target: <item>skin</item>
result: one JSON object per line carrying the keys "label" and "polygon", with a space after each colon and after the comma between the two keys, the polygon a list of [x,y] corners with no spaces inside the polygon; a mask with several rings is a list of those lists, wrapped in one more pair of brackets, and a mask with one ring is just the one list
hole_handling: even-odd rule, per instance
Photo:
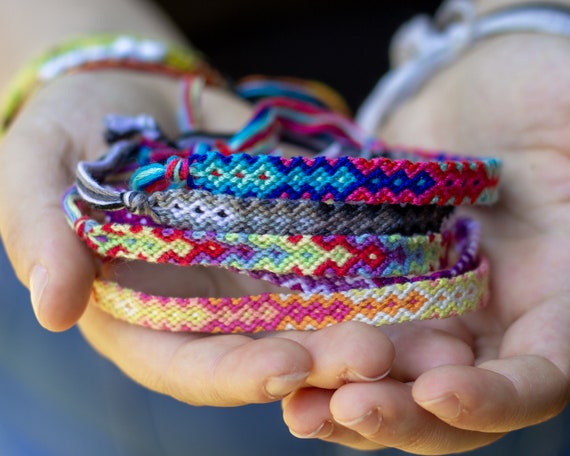
{"label": "skin", "polygon": [[[565,66],[568,42],[556,38],[516,36],[487,43],[432,81],[416,98],[396,113],[381,135],[388,141],[449,149],[474,154],[487,151],[505,158],[503,200],[495,209],[474,213],[484,226],[484,249],[493,265],[493,301],[488,310],[466,318],[379,330],[362,324],[347,323],[313,333],[288,333],[256,338],[238,335],[212,336],[161,333],[118,322],[88,303],[94,274],[104,274],[131,286],[157,286],[157,291],[195,295],[252,294],[269,288],[258,282],[209,269],[152,269],[140,264],[101,266],[68,228],[60,209],[61,194],[72,182],[77,161],[96,158],[104,152],[99,123],[104,114],[113,112],[125,114],[150,113],[172,134],[177,85],[166,78],[111,71],[62,77],[38,91],[27,103],[0,144],[0,233],[18,278],[29,287],[38,321],[47,329],[60,332],[77,323],[91,345],[140,384],[190,404],[225,406],[275,401],[287,396],[283,402],[285,422],[296,436],[320,438],[359,448],[399,447],[417,453],[435,454],[477,447],[496,439],[500,433],[542,421],[559,412],[568,400],[569,318],[564,276],[567,235],[567,140],[563,120],[568,114],[568,95],[559,89],[570,76]],[[234,131],[246,120],[249,108],[226,92],[208,89],[204,99],[205,128]],[[61,25],[45,32],[44,40],[22,42],[23,56],[74,33],[114,29],[92,21],[101,15],[75,16],[73,30]],[[114,2],[122,29],[137,31],[136,21],[129,23],[130,14],[141,14],[153,36],[177,38],[151,8],[145,13],[126,1]],[[20,53],[5,68],[20,66]],[[459,401],[460,407],[440,401],[441,397]],[[27,192],[13,193],[25,181]],[[10,11],[1,11],[0,17],[10,17]]]}
{"label": "skin", "polygon": [[[391,377],[377,382],[347,384],[333,391],[314,389],[301,390],[287,397],[283,404],[285,422],[295,434],[316,437],[362,449],[394,447],[418,454],[440,454],[476,448],[499,438],[503,433],[544,421],[560,412],[568,402],[570,365],[570,283],[567,278],[570,246],[570,134],[567,128],[570,110],[570,95],[562,89],[570,80],[570,43],[567,39],[540,35],[513,34],[483,42],[432,80],[412,99],[397,111],[380,133],[388,142],[457,151],[472,155],[482,154],[497,155],[504,160],[501,202],[492,208],[471,210],[470,214],[482,222],[483,234],[482,250],[492,264],[492,301],[488,308],[475,314],[439,323],[439,329],[469,344],[474,357],[473,363],[426,365],[426,348],[393,328],[390,333],[396,345],[396,355]],[[415,324],[415,331],[429,331],[424,324]],[[434,355],[441,347],[434,343]]]}
{"label": "skin", "polygon": [[[195,268],[154,268],[144,264],[126,264],[101,268],[91,253],[76,237],[64,220],[59,203],[62,193],[73,181],[73,170],[78,159],[99,157],[105,149],[95,119],[101,119],[105,112],[148,112],[160,119],[168,130],[172,130],[177,84],[167,79],[114,72],[97,74],[81,74],[62,78],[36,94],[17,118],[0,146],[0,166],[6,181],[1,185],[0,222],[2,236],[12,262],[21,279],[30,283],[32,301],[39,322],[49,330],[62,331],[79,321],[82,332],[97,350],[114,362],[132,378],[151,389],[170,395],[190,404],[227,406],[274,401],[306,383],[308,376],[319,387],[335,387],[354,374],[375,378],[389,370],[393,352],[390,341],[372,328],[366,329],[363,338],[351,338],[352,342],[339,347],[340,358],[327,351],[327,334],[338,333],[340,341],[351,327],[340,327],[323,332],[284,337],[255,338],[238,335],[210,337],[194,334],[174,334],[157,332],[119,322],[91,306],[86,307],[95,273],[110,276],[123,283],[141,288],[142,284],[163,283],[156,291],[190,295],[253,294],[269,290],[266,284],[213,269]],[[204,94],[204,126],[215,131],[236,130],[249,115],[249,107],[226,92],[213,89]],[[362,351],[366,343],[377,347],[373,367],[368,366],[369,357],[356,357],[348,363],[353,351]],[[13,199],[13,190],[23,179],[28,183],[28,192]],[[313,351],[320,360],[313,363]],[[87,101],[83,95],[87,92],[92,94]],[[77,114],[77,105],[82,105],[81,113]],[[312,371],[313,364],[321,367]],[[328,376],[319,374],[321,368]],[[51,159],[42,160],[40,154]]]}
{"label": "skin", "polygon": [[[336,388],[349,381],[373,381],[386,375],[394,359],[394,345],[385,334],[367,326],[348,324],[313,333],[291,333],[255,338],[238,335],[207,337],[201,335],[160,333],[116,321],[89,304],[91,284],[97,273],[138,289],[149,285],[155,293],[196,296],[244,295],[271,290],[266,284],[212,269],[150,268],[143,264],[113,265],[103,268],[67,226],[60,207],[61,194],[73,181],[74,168],[79,160],[98,158],[105,150],[101,135],[100,119],[107,113],[136,114],[143,112],[153,115],[168,133],[175,134],[174,121],[178,85],[167,78],[110,70],[65,76],[37,90],[21,110],[0,144],[0,233],[17,276],[30,289],[32,304],[38,320],[47,330],[62,331],[77,323],[88,341],[134,380],[149,388],[193,405],[229,406],[275,401],[301,387]],[[169,22],[143,3],[124,0],[117,2],[87,2],[78,10],[73,0],[57,0],[39,5],[33,0],[0,5],[0,18],[17,18],[35,6],[42,11],[29,20],[39,20],[35,40],[6,19],[5,30],[20,41],[20,52],[7,52],[8,65],[1,67],[0,80],[5,84],[10,72],[45,45],[63,40],[78,33],[126,31],[173,41],[181,41]],[[233,131],[242,126],[250,113],[250,108],[227,92],[208,88],[203,96],[204,128],[216,131]],[[109,21],[103,10],[112,6],[115,13]],[[13,194],[26,181],[26,193]],[[70,11],[69,15],[56,14],[63,10]]]}

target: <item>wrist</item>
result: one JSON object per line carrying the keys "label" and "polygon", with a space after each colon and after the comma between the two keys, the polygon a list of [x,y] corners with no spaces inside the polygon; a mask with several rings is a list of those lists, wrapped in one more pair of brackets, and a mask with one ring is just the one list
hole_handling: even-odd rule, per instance
{"label": "wrist", "polygon": [[[556,41],[568,43],[570,35],[570,0],[558,3],[542,1],[536,2],[532,0],[451,0],[444,3],[433,21],[425,17],[416,18],[403,25],[394,36],[391,46],[391,58],[394,69],[379,81],[375,88],[361,106],[357,115],[357,121],[366,131],[375,132],[393,110],[435,74],[461,57],[476,44],[478,48],[492,46],[499,42],[517,40],[516,47],[507,54],[508,60],[522,57],[527,60],[529,50],[520,44],[521,35],[532,35],[532,42]],[[515,38],[505,38],[508,34]]]}
{"label": "wrist", "polygon": [[473,2],[479,16],[499,9],[516,6],[533,5],[538,5],[542,4],[549,5],[558,5],[570,8],[570,0],[476,0]]}
{"label": "wrist", "polygon": [[0,69],[0,90],[5,90],[6,85],[13,77],[16,72],[32,59],[43,52],[75,37],[88,35],[121,33],[141,35],[146,37],[174,43],[187,43],[173,23],[152,2],[137,0],[100,0],[93,2],[70,0],[20,0],[16,2],[0,2],[0,27],[2,39],[0,43],[0,54],[2,58]]}
{"label": "wrist", "polygon": [[45,53],[22,68],[6,91],[0,110],[1,131],[6,129],[31,94],[41,86],[70,73],[112,69],[129,70],[145,73],[156,73],[177,78],[187,74],[198,74],[211,84],[225,85],[223,78],[208,65],[197,50],[155,40],[125,35],[94,35],[79,38],[61,44]]}

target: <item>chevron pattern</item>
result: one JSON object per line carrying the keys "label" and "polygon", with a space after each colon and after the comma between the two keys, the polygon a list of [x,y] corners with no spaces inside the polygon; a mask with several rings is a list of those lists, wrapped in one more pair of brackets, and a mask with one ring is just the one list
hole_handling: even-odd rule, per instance
{"label": "chevron pattern", "polygon": [[169,298],[149,295],[122,288],[117,283],[97,280],[94,285],[94,297],[99,307],[119,319],[158,330],[216,333],[253,333],[262,331],[305,330],[319,329],[348,320],[364,322],[376,326],[420,319],[443,318],[462,314],[485,306],[489,300],[488,265],[484,259],[476,269],[455,277],[404,283],[371,289],[360,289],[334,293],[266,294],[233,298]]}
{"label": "chevron pattern", "polygon": [[264,271],[280,274],[295,274],[303,276],[330,277],[387,277],[428,274],[448,266],[453,255],[454,242],[451,231],[412,236],[390,235],[381,236],[375,235],[345,236],[339,235],[303,235],[289,236],[187,231],[170,228],[110,223],[99,225],[91,219],[83,217],[75,221],[75,229],[91,248],[104,258],[119,258],[180,265],[209,265],[237,270]]}
{"label": "chevron pattern", "polygon": [[302,199],[373,204],[455,205],[466,204],[492,204],[497,198],[499,162],[495,159],[467,160],[417,161],[380,158],[367,159],[347,156],[332,159],[324,157],[297,157],[289,158],[265,155],[257,156],[240,153],[225,155],[216,151],[202,153],[192,153],[187,158],[179,157],[173,158],[164,164],[152,163],[137,170],[131,180],[131,189],[140,191],[151,187],[153,191],[162,190],[185,183],[187,188],[207,190],[215,194],[225,194],[240,197]]}

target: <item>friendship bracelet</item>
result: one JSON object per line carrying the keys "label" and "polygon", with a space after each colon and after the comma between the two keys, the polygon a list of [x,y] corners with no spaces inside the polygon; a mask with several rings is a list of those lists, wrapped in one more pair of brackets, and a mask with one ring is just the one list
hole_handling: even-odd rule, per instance
{"label": "friendship bracelet", "polygon": [[182,230],[172,228],[117,224],[99,224],[93,219],[82,216],[77,204],[78,196],[72,189],[65,198],[64,205],[69,221],[81,239],[103,258],[119,258],[180,265],[207,265],[240,270],[259,270],[282,274],[294,273],[301,275],[323,276],[338,275],[372,277],[383,277],[417,275],[437,271],[449,263],[452,246],[451,235],[448,231],[407,237],[399,235],[378,236],[374,235],[349,236],[337,235],[304,235],[286,236],[234,233],[222,233]]}
{"label": "friendship bracelet", "polygon": [[454,0],[444,2],[433,21],[426,15],[417,16],[402,26],[395,34],[391,44],[391,57],[393,69],[381,78],[358,110],[355,121],[369,133],[374,134],[396,108],[418,90],[441,69],[455,61],[476,43],[488,38],[508,33],[539,33],[557,36],[570,37],[570,8],[554,3],[533,2],[505,7],[476,18],[475,4],[469,0]]}
{"label": "friendship bracelet", "polygon": [[253,333],[267,331],[300,330],[315,330],[346,321],[358,321],[377,326],[419,320],[457,316],[480,308],[486,305],[489,299],[489,268],[486,260],[482,259],[476,268],[454,277],[402,283],[386,286],[381,288],[359,289],[330,293],[265,294],[235,298],[178,298],[155,296],[124,288],[113,282],[97,279],[94,284],[93,293],[94,301],[98,307],[120,320],[158,330],[212,333]]}
{"label": "friendship bracelet", "polygon": [[[161,192],[154,192],[145,199],[137,200],[138,207],[131,206],[127,208],[133,213],[149,216],[154,223],[179,229],[223,233],[290,235],[302,234],[309,235],[325,235],[329,234],[350,235],[372,234],[381,235],[399,234],[404,235],[422,234],[441,231],[443,222],[449,217],[453,210],[452,206],[372,205],[333,203],[329,204],[307,200],[294,201],[282,199],[238,198],[229,195],[215,194],[201,190],[174,189]],[[117,211],[108,214],[108,220],[117,223],[134,223],[137,219],[130,212]]]}
{"label": "friendship bracelet", "polygon": [[[241,197],[304,199],[373,204],[392,204],[405,203],[418,205],[435,204],[441,205],[478,204],[489,204],[495,201],[500,163],[494,158],[473,159],[411,151],[388,151],[383,143],[369,138],[347,119],[307,103],[281,98],[272,98],[260,103],[251,121],[227,143],[226,149],[217,144],[203,143],[185,150],[169,149],[159,143],[141,143],[141,149],[150,162],[136,171],[131,180],[131,189],[135,191],[158,191],[181,186]],[[314,140],[321,141],[324,134],[331,138],[323,144],[328,147],[319,156],[310,158],[302,157],[287,158],[269,155],[255,156],[272,150],[279,139],[277,132],[286,138],[302,138],[305,146]],[[344,156],[328,157],[328,150],[335,147],[338,153],[344,149],[358,150],[360,154],[380,157],[372,158]],[[158,148],[163,157],[165,153],[171,157],[164,163],[152,162],[152,148]]]}
{"label": "friendship bracelet", "polygon": [[173,185],[184,185],[189,189],[199,189],[241,197],[304,199],[356,203],[383,204],[446,205],[475,204],[491,204],[497,200],[498,173],[499,161],[493,158],[477,160],[447,160],[420,162],[382,158],[339,157],[335,159],[298,157],[254,156],[242,153],[228,155],[215,151],[191,154],[187,159],[174,157],[165,165],[155,164],[136,171],[131,180],[131,190],[143,192],[150,182],[157,191]]}
{"label": "friendship bracelet", "polygon": [[[287,274],[278,274],[264,270],[239,270],[231,267],[227,270],[245,275],[296,291],[311,292],[321,292],[344,291],[355,288],[372,288],[404,282],[440,278],[449,278],[463,273],[474,268],[478,261],[478,248],[480,241],[480,231],[477,225],[467,219],[459,219],[449,226],[454,240],[454,246],[458,253],[450,252],[448,263],[453,264],[452,268],[442,269],[427,276],[403,276],[381,277],[339,276],[328,276],[324,277],[302,276],[293,273]],[[140,217],[136,223],[143,226],[152,221],[145,221],[144,217]],[[107,213],[105,219],[114,213]]]}
{"label": "friendship bracelet", "polygon": [[0,132],[5,131],[23,104],[33,91],[41,85],[65,74],[73,72],[117,68],[156,73],[177,77],[190,73],[201,74],[208,83],[225,86],[225,80],[206,63],[202,55],[194,49],[173,44],[168,44],[152,39],[148,39],[125,35],[97,35],[73,40],[55,47],[29,64],[18,73],[9,88],[5,99],[0,110]]}
{"label": "friendship bracelet", "polygon": [[104,209],[137,208],[145,198],[139,188],[157,180],[170,182],[174,185],[240,197],[252,197],[270,199],[309,199],[315,201],[380,204],[446,205],[473,204],[490,204],[497,199],[499,163],[498,159],[467,160],[447,160],[416,162],[409,160],[382,158],[367,159],[354,157],[341,157],[336,159],[296,157],[254,156],[242,153],[227,155],[217,152],[194,152],[186,158],[172,157],[164,165],[157,163],[134,173],[131,182],[133,191],[123,191],[101,187],[100,178],[137,156],[140,151],[139,143],[132,141],[122,141],[113,145],[108,154],[96,162],[81,162],[77,169],[77,184],[81,197],[96,207]]}
{"label": "friendship bracelet", "polygon": [[[491,204],[496,198],[500,162],[494,158],[473,159],[434,154],[387,150],[383,143],[368,137],[349,119],[311,103],[283,97],[271,97],[259,102],[250,121],[232,137],[204,141],[192,136],[184,138],[187,148],[182,150],[166,140],[152,119],[121,120],[122,127],[115,126],[111,136],[124,137],[126,132],[135,133],[139,127],[143,140],[116,142],[107,155],[97,162],[78,164],[78,188],[82,197],[96,207],[105,209],[136,208],[146,205],[142,191],[150,193],[175,188],[197,189],[244,198],[281,199],[374,204],[450,205],[469,204]],[[141,167],[131,176],[131,193],[102,188],[100,178],[116,171],[116,167],[136,159]],[[199,80],[193,77],[183,84],[184,117],[189,128],[193,128],[199,115]],[[318,157],[286,157],[259,154],[273,153],[282,136],[292,142],[298,141],[309,147],[325,146]],[[362,155],[381,156],[368,159],[363,156],[334,156],[348,150]],[[167,157],[165,161],[155,161],[157,156]]]}
{"label": "friendship bracelet", "polygon": [[301,276],[293,274],[276,274],[265,271],[234,271],[256,279],[263,280],[282,287],[288,288],[295,291],[310,292],[322,292],[326,293],[349,290],[359,288],[376,288],[394,284],[455,277],[476,268],[479,262],[480,228],[472,220],[460,218],[451,226],[456,254],[450,262],[454,265],[447,269],[443,269],[425,276],[406,277],[402,276],[384,277],[364,277],[342,276],[321,277]]}

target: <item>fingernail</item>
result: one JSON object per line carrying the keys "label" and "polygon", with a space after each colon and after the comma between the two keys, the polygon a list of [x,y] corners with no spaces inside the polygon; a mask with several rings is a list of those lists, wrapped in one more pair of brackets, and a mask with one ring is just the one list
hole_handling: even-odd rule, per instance
{"label": "fingernail", "polygon": [[325,420],[322,424],[313,431],[309,433],[299,433],[290,429],[291,434],[298,438],[306,439],[317,438],[326,438],[333,434],[334,428],[333,422],[329,420]]}
{"label": "fingernail", "polygon": [[377,408],[369,411],[366,413],[352,420],[345,421],[336,419],[339,424],[354,430],[363,435],[375,435],[379,430],[382,422],[382,418],[381,409]]}
{"label": "fingernail", "polygon": [[369,377],[362,374],[356,371],[351,369],[347,369],[344,376],[345,380],[352,382],[373,382],[378,381],[384,378],[389,375],[390,369],[378,376],[374,377]]}
{"label": "fingernail", "polygon": [[419,403],[422,407],[441,418],[449,420],[457,418],[460,414],[462,409],[458,396],[454,393],[431,400],[420,402]]}
{"label": "fingernail", "polygon": [[290,374],[274,377],[270,377],[265,384],[265,390],[268,396],[275,399],[282,398],[300,386],[306,380],[309,375],[309,372],[303,372],[301,373]]}
{"label": "fingernail", "polygon": [[41,308],[41,304],[42,296],[47,285],[48,281],[48,274],[46,269],[42,264],[38,264],[33,267],[30,276],[30,293],[32,305],[37,318],[40,320]]}

